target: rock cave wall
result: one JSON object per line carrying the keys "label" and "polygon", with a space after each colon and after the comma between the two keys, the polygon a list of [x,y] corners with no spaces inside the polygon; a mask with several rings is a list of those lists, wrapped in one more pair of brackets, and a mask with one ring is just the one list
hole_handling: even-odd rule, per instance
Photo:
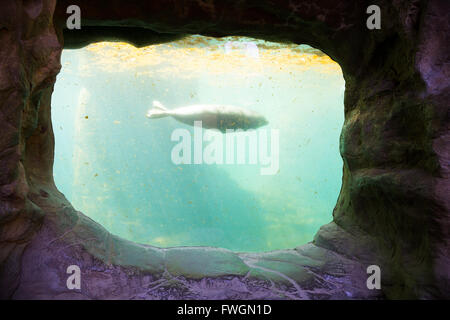
{"label": "rock cave wall", "polygon": [[[202,299],[255,299],[450,298],[450,203],[449,64],[450,4],[447,0],[380,1],[326,0],[231,1],[203,0],[107,1],[19,0],[0,3],[0,185],[0,297],[10,299],[152,299],[175,298]],[[62,48],[76,48],[100,40],[122,40],[140,46],[177,39],[185,34],[199,34],[213,36],[242,35],[274,41],[304,43],[322,50],[341,65],[346,83],[345,102],[345,122],[341,132],[340,150],[344,161],[342,189],[333,214],[333,222],[322,227],[312,242],[295,248],[259,254],[237,253],[215,248],[159,248],[136,244],[109,234],[105,229],[74,209],[54,185],[52,173],[54,141],[51,122],[51,96],[60,66]],[[80,5],[82,15],[82,30],[65,31],[66,8],[72,4]],[[382,271],[382,290],[367,290],[367,265],[378,264]],[[378,4],[382,12],[382,30],[368,30],[366,8],[371,4]],[[82,289],[68,291],[66,267],[72,264],[78,265],[82,271]]]}

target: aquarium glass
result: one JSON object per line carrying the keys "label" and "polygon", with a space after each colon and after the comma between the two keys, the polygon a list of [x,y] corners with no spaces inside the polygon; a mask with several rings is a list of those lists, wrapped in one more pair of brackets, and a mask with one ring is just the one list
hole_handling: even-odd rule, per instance
{"label": "aquarium glass", "polygon": [[[179,246],[213,246],[239,251],[264,251],[295,247],[311,241],[320,226],[330,222],[340,189],[342,176],[342,162],[339,152],[339,136],[344,119],[343,96],[345,84],[340,67],[325,54],[306,45],[281,44],[241,37],[214,38],[191,36],[178,41],[141,48],[118,42],[95,43],[81,49],[62,51],[62,71],[58,76],[52,99],[52,120],[55,137],[54,179],[58,188],[75,207],[114,234],[136,242],[162,247]],[[274,143],[278,140],[278,165],[262,175],[262,169],[269,167],[258,160],[250,164],[250,144],[245,163],[173,163],[173,151],[180,141],[172,140],[175,129],[185,129],[191,136],[193,145],[195,133],[201,132],[201,140],[209,136],[202,146],[204,152],[211,141],[227,136],[215,130],[194,128],[171,118],[150,119],[145,116],[155,100],[169,109],[198,104],[216,104],[231,105],[260,112],[270,123],[255,130],[259,143],[266,134],[267,154],[276,149]]]}

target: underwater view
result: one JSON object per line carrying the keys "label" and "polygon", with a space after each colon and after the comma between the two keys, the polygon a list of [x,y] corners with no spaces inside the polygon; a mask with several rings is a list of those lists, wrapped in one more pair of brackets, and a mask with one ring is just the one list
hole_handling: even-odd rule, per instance
{"label": "underwater view", "polygon": [[[208,246],[221,247],[236,251],[265,251],[295,247],[311,241],[321,225],[329,223],[340,191],[342,176],[342,161],[339,151],[339,137],[344,119],[344,80],[339,65],[322,52],[305,45],[282,44],[241,37],[214,38],[191,36],[174,42],[137,48],[125,43],[101,42],[77,50],[63,50],[62,69],[58,77],[52,99],[52,120],[55,137],[54,179],[57,187],[75,207],[114,234],[132,241],[161,247],[184,246]],[[232,106],[258,113],[267,121],[233,133],[191,125],[173,116],[153,116],[157,110],[169,111],[191,105],[219,105]],[[227,136],[242,137],[248,144],[229,146]]]}

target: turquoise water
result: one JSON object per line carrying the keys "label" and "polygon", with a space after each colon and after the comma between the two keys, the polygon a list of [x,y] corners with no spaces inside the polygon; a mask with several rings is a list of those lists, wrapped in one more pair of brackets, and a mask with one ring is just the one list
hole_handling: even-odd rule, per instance
{"label": "turquoise water", "polygon": [[[194,37],[187,40],[139,49],[117,44],[102,44],[76,50],[63,50],[62,70],[58,77],[52,99],[52,118],[55,135],[55,153],[54,176],[57,187],[77,209],[101,224],[112,233],[133,241],[164,247],[197,245],[222,247],[238,251],[262,251],[294,247],[311,241],[320,226],[331,221],[342,179],[342,162],[339,152],[339,136],[343,121],[343,95],[344,81],[340,69],[321,53],[307,46],[286,46],[250,39],[238,38],[221,40]],[[261,175],[262,164],[174,164],[170,155],[177,142],[170,140],[174,129],[184,128],[193,133],[194,129],[171,118],[149,119],[144,116],[154,100],[158,100],[170,109],[188,104],[229,104],[243,107],[262,113],[270,123],[256,132],[279,130],[279,166],[274,175]]]}

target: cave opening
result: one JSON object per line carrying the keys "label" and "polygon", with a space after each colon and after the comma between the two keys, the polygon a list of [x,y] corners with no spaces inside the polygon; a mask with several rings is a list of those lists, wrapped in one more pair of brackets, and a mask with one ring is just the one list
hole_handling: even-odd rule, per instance
{"label": "cave opening", "polygon": [[[132,241],[162,247],[185,246],[214,246],[239,251],[264,251],[294,247],[311,240],[319,227],[329,222],[340,190],[342,177],[342,162],[339,152],[339,136],[344,119],[343,104],[344,82],[340,66],[319,50],[303,45],[288,45],[241,37],[214,38],[199,36],[191,36],[173,42],[139,48],[124,43],[110,42],[95,43],[81,49],[64,49],[61,69],[52,98],[52,120],[55,136],[54,179],[58,188],[77,209],[101,224],[112,233]],[[255,131],[279,130],[279,152],[278,171],[262,176],[260,163],[208,164],[173,163],[172,152],[176,143],[171,138],[174,130],[183,129],[193,134],[195,129],[171,118],[149,119],[145,116],[153,101],[158,101],[171,109],[185,105],[202,104],[223,104],[236,105],[263,113],[270,123]]]}

